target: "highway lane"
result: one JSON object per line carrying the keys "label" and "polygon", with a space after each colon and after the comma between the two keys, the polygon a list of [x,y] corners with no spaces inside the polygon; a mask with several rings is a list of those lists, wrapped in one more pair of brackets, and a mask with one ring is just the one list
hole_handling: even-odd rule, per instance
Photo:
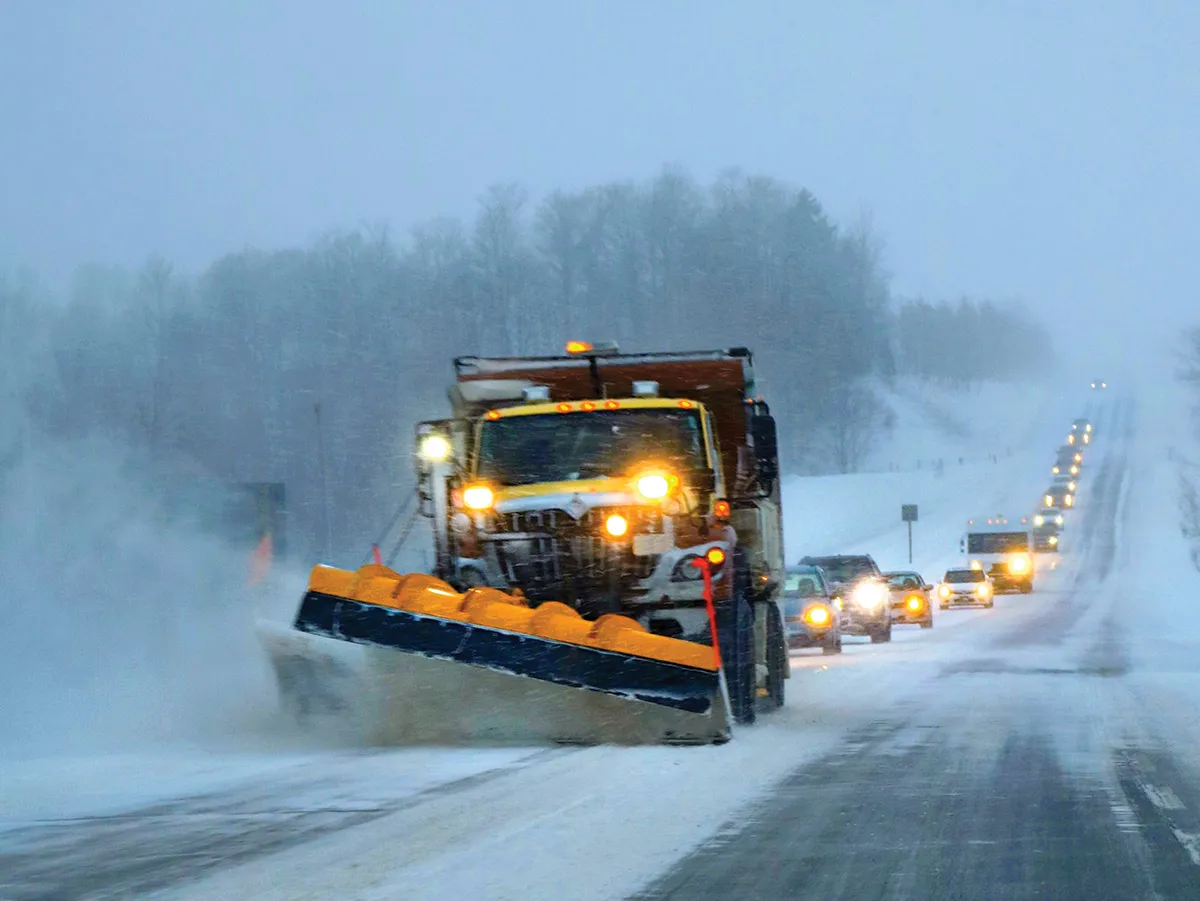
{"label": "highway lane", "polygon": [[[1120,547],[1131,476],[1130,450],[1134,433],[1133,407],[1125,403],[1109,427],[1114,446],[1093,478],[1089,506],[1080,524],[1078,568],[1042,613],[997,631],[960,659],[948,658],[935,675],[934,687],[914,686],[914,703],[886,712],[853,733],[831,754],[790,774],[752,816],[691,854],[635,897],[640,901],[738,897],[856,899],[1182,899],[1200,898],[1200,776],[1189,722],[1195,708],[1179,708],[1167,695],[1175,679],[1141,675],[1132,668],[1126,617],[1132,579],[1117,579],[1121,567],[1132,565]],[[899,657],[891,678],[905,678]]]}

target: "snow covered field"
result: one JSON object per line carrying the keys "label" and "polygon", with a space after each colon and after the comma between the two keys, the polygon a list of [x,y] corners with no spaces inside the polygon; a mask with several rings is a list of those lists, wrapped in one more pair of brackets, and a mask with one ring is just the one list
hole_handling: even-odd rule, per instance
{"label": "snow covered field", "polygon": [[[0,876],[0,897],[35,898],[37,885],[68,884],[80,897],[134,891],[187,900],[241,897],[265,899],[342,898],[598,899],[626,897],[690,850],[752,819],[756,805],[779,779],[834,749],[850,730],[876,720],[882,710],[916,710],[932,696],[927,687],[948,666],[1038,627],[1055,601],[1087,577],[1068,553],[1031,596],[1003,596],[990,611],[936,611],[933,632],[899,628],[891,646],[850,642],[840,658],[795,654],[788,706],[722,747],[671,749],[364,750],[306,745],[286,733],[261,728],[247,745],[224,733],[113,754],[7,757],[0,772],[0,866],[21,878]],[[1079,516],[1092,501],[1091,486],[1121,440],[1109,401],[1101,408],[1084,388],[1069,395],[989,388],[988,402],[963,405],[952,433],[937,441],[945,417],[902,416],[891,452],[895,458],[927,458],[941,445],[949,450],[941,475],[929,468],[789,480],[785,486],[787,558],[809,553],[870,552],[885,569],[907,566],[907,542],[899,505],[916,502],[922,515],[914,530],[914,566],[932,581],[958,560],[958,540],[967,517],[999,513],[1015,517],[1031,512],[1049,481],[1049,466],[1074,417],[1090,415],[1099,431],[1083,479]],[[1132,617],[1134,658],[1172,690],[1189,691],[1191,683],[1171,676],[1171,659],[1200,654],[1200,580],[1191,571],[1177,526],[1172,466],[1160,449],[1170,416],[1141,417],[1126,479],[1116,459],[1104,502],[1114,505],[1120,591],[1142,600],[1139,570],[1169,573],[1184,590],[1154,597],[1154,617]],[[1098,605],[1088,616],[1107,616],[1120,594]],[[124,823],[121,834],[99,830],[99,821]],[[118,868],[112,859],[137,853],[138,863]],[[1034,652],[1013,648],[1013,660]]]}

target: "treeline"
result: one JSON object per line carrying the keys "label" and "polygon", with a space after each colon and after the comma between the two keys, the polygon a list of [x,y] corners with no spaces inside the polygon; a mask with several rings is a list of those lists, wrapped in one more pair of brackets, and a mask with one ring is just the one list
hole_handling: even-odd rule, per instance
{"label": "treeline", "polygon": [[896,314],[896,355],[898,372],[951,386],[961,386],[987,379],[1007,379],[1044,374],[1055,365],[1054,349],[1048,331],[1018,304],[1000,305],[992,301],[963,298],[955,303],[947,302],[933,303],[919,299],[901,303]]}
{"label": "treeline", "polygon": [[935,334],[909,334],[915,310],[894,313],[876,239],[869,227],[838,228],[812,194],[767,178],[729,173],[707,188],[671,169],[646,184],[610,184],[574,193],[558,192],[533,205],[518,186],[500,186],[485,193],[474,222],[435,221],[397,242],[384,230],[340,233],[302,249],[232,252],[194,278],[156,257],[134,272],[91,267],[79,271],[66,302],[47,302],[31,284],[10,280],[0,285],[0,320],[23,360],[21,400],[39,431],[67,439],[101,431],[120,434],[130,445],[228,480],[285,482],[291,517],[291,547],[307,556],[323,551],[327,535],[335,560],[359,554],[411,482],[411,425],[420,418],[446,415],[445,395],[454,355],[555,353],[569,337],[618,341],[628,351],[744,346],[754,349],[764,391],[781,421],[785,468],[848,471],[858,466],[888,416],[870,388],[902,371],[937,376],[954,330],[934,316]]}

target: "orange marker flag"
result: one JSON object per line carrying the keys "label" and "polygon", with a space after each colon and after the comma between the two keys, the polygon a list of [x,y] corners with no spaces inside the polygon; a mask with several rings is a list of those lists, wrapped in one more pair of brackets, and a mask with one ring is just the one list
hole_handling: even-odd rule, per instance
{"label": "orange marker flag", "polygon": [[251,556],[251,570],[249,582],[250,586],[254,586],[263,581],[269,572],[273,550],[271,535],[267,533],[263,537],[259,544]]}

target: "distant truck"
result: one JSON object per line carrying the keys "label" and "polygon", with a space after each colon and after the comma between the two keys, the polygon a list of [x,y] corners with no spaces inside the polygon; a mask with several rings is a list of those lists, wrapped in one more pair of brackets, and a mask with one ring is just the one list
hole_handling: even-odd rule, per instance
{"label": "distant truck", "polygon": [[1003,515],[970,520],[960,542],[960,552],[969,560],[969,568],[983,572],[991,578],[996,590],[1013,590],[1028,594],[1033,590],[1035,579],[1034,540],[1026,519],[1013,524]]}

